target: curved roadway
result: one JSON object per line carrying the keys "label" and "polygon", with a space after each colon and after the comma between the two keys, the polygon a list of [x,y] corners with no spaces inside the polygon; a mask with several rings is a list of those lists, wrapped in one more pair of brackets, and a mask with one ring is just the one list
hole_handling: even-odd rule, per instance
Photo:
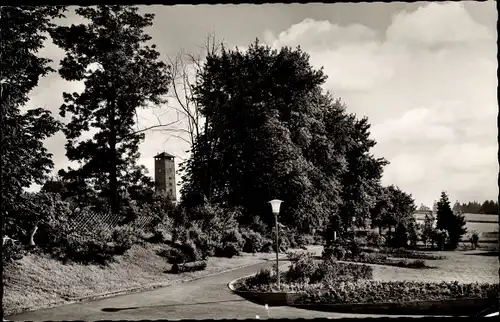
{"label": "curved roadway", "polygon": [[[26,320],[83,320],[87,321],[106,320],[183,319],[220,319],[235,318],[242,319],[255,318],[257,314],[262,319],[267,319],[267,313],[264,307],[245,300],[229,290],[227,285],[231,280],[254,273],[263,268],[273,264],[266,262],[217,275],[144,292],[124,295],[87,302],[66,305],[54,308],[28,312],[6,317],[6,319],[15,321]],[[306,310],[283,306],[283,307],[270,307],[271,318],[312,318],[329,317],[334,318],[357,317],[380,317],[380,315],[368,315],[335,313]]]}

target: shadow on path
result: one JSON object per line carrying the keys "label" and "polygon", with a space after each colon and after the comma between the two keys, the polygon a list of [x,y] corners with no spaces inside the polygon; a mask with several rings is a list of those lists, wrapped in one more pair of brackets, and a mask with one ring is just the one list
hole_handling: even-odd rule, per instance
{"label": "shadow on path", "polygon": [[127,310],[131,310],[147,308],[157,308],[166,307],[187,306],[199,305],[210,304],[226,303],[237,302],[242,302],[246,300],[244,299],[238,299],[236,300],[212,301],[206,302],[187,303],[171,304],[164,305],[148,306],[129,307],[117,308],[105,308],[101,309],[101,311],[106,312],[117,312]]}

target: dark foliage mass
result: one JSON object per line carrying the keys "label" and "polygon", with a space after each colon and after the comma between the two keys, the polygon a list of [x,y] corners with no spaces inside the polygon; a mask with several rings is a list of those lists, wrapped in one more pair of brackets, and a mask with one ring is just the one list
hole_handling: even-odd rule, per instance
{"label": "dark foliage mass", "polygon": [[64,7],[20,7],[4,6],[0,8],[1,16],[0,32],[2,39],[0,43],[0,53],[2,58],[0,62],[2,72],[0,86],[1,122],[0,120],[1,131],[0,140],[2,165],[1,170],[1,212],[5,225],[2,229],[7,235],[19,237],[20,230],[16,222],[16,216],[23,211],[23,204],[21,200],[24,188],[30,187],[34,183],[41,184],[52,169],[53,165],[52,156],[43,145],[43,141],[58,131],[62,124],[54,119],[49,111],[40,107],[28,110],[23,107],[29,101],[29,93],[35,88],[42,77],[53,71],[49,66],[50,60],[37,55],[37,51],[43,47],[46,32],[56,28],[51,19],[62,15]]}
{"label": "dark foliage mass", "polygon": [[326,78],[322,71],[313,69],[309,63],[309,56],[299,49],[282,48],[278,51],[262,45],[257,41],[245,51],[222,49],[220,53],[209,54],[193,88],[194,98],[200,108],[200,112],[206,119],[205,127],[192,148],[192,156],[184,165],[185,174],[183,178],[182,201],[185,206],[201,205],[205,202],[221,204],[225,207],[241,207],[243,216],[239,218],[240,224],[249,225],[256,217],[268,225],[272,225],[272,216],[268,216],[269,210],[268,200],[278,197],[285,201],[280,216],[280,222],[303,233],[320,228],[328,222],[332,213],[340,216],[345,229],[355,216],[361,225],[374,202],[385,159],[375,159],[369,150],[376,144],[369,136],[369,124],[366,118],[360,119],[346,112],[345,106],[328,93],[323,93],[321,88]]}

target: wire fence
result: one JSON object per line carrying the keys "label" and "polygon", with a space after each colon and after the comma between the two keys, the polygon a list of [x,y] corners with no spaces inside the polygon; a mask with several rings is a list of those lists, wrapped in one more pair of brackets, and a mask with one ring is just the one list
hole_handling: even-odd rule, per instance
{"label": "wire fence", "polygon": [[[119,226],[124,223],[125,217],[121,215],[110,213],[98,213],[82,212],[70,220],[70,225],[77,230],[78,230],[100,226],[105,226],[106,228],[113,229]],[[139,215],[136,219],[128,224],[135,229],[139,229],[148,231],[154,228],[155,221],[153,216],[145,215]]]}

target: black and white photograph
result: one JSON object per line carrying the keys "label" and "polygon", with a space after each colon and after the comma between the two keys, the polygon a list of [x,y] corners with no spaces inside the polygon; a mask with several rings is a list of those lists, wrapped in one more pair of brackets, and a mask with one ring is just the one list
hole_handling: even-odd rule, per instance
{"label": "black and white photograph", "polygon": [[1,5],[0,10],[1,181],[2,281],[2,321],[115,320],[330,319],[452,317],[498,317],[500,299],[499,210],[499,137],[497,1],[423,1],[419,2],[181,4]]}

